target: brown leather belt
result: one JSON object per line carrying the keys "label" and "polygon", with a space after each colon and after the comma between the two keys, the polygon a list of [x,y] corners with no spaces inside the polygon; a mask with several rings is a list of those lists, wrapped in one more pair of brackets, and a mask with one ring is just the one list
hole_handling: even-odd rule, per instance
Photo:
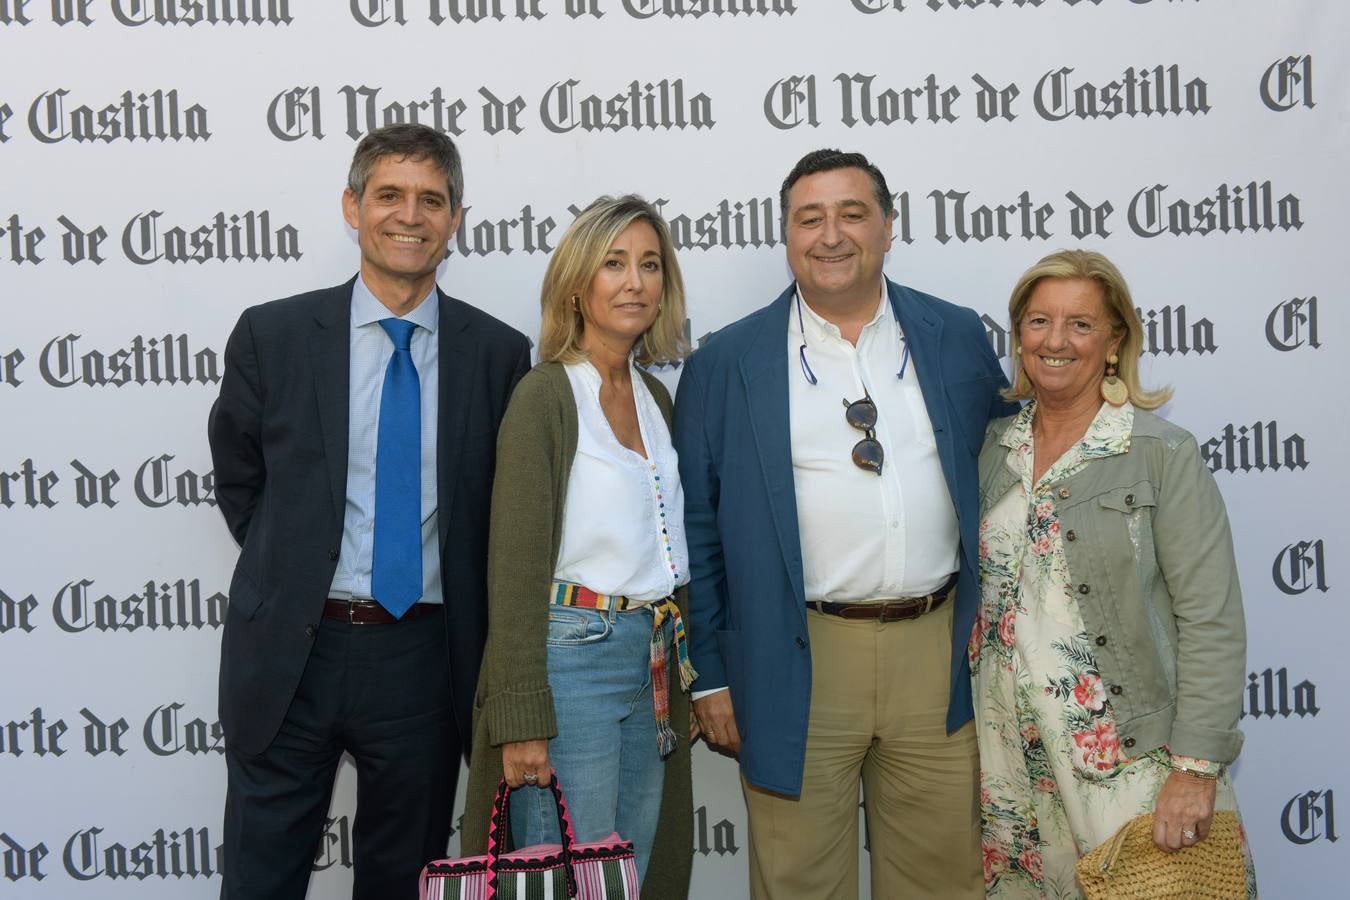
{"label": "brown leather belt", "polygon": [[329,598],[325,603],[323,614],[324,618],[342,621],[352,624],[389,624],[401,621],[407,621],[442,610],[443,604],[417,603],[410,607],[401,619],[397,619],[375,600],[345,600]]}
{"label": "brown leather belt", "polygon": [[839,603],[816,601],[807,604],[808,608],[825,614],[847,619],[878,620],[882,622],[901,621],[914,619],[942,606],[956,587],[958,577],[954,573],[941,588],[925,596],[905,598],[860,604]]}

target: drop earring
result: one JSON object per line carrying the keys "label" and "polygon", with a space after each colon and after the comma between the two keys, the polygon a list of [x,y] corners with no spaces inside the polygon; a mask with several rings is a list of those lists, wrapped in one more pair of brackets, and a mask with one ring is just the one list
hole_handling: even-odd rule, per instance
{"label": "drop earring", "polygon": [[1108,356],[1105,374],[1100,386],[1101,394],[1104,400],[1114,406],[1122,406],[1129,398],[1129,392],[1127,386],[1117,376],[1118,355],[1113,353]]}

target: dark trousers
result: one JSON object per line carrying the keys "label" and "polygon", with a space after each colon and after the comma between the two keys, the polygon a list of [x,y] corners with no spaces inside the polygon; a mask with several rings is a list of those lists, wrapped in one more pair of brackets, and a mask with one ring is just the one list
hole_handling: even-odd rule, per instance
{"label": "dark trousers", "polygon": [[222,900],[303,900],[324,828],[336,772],[344,751],[352,754],[357,770],[357,809],[353,828],[354,900],[416,899],[419,871],[426,862],[446,854],[462,744],[452,718],[444,615],[434,614],[393,624],[355,625],[324,618],[300,684],[276,739],[260,756],[247,755],[225,745],[228,776],[224,831]]}

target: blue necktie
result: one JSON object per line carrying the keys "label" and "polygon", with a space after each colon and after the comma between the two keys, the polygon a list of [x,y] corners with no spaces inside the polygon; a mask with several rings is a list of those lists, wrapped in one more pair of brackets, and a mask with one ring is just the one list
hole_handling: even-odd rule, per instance
{"label": "blue necktie", "polygon": [[416,324],[389,317],[378,322],[394,343],[394,351],[387,366],[382,390],[378,429],[372,587],[373,598],[398,619],[421,597],[423,590],[421,543],[421,454],[420,381],[410,353],[411,337]]}

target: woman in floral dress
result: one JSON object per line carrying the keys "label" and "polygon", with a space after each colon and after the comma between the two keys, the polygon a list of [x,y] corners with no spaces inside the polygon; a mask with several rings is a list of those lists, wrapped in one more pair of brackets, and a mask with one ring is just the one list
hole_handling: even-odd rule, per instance
{"label": "woman in floral dress", "polygon": [[[984,873],[990,897],[1077,897],[1075,862],[1137,815],[1155,812],[1154,842],[1168,851],[1205,841],[1215,809],[1237,809],[1228,769],[1243,741],[1237,729],[1245,671],[1245,626],[1230,534],[1222,499],[1191,435],[1148,412],[1168,399],[1170,391],[1145,392],[1137,379],[1142,330],[1124,280],[1108,259],[1092,251],[1060,251],[1042,260],[1020,279],[1009,304],[1015,335],[1013,398],[1031,400],[1019,414],[990,424],[981,457],[981,610],[972,634],[970,654],[980,752]],[[1255,895],[1254,875],[1247,854],[1249,895]]]}

